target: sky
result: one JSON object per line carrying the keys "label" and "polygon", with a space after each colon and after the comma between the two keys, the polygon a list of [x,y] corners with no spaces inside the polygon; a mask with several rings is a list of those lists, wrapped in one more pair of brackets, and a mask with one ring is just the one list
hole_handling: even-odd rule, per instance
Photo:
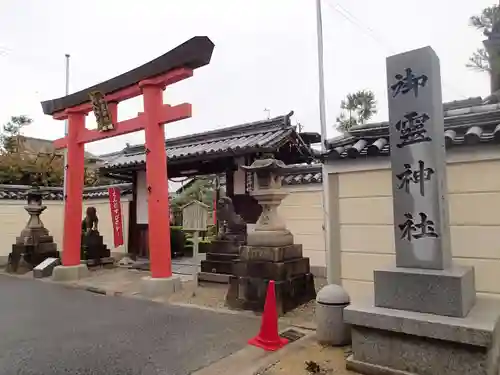
{"label": "sky", "polygon": [[[0,8],[0,124],[5,123],[12,115],[29,115],[34,121],[23,133],[28,136],[57,140],[64,135],[64,123],[43,115],[39,102],[64,96],[65,86],[65,54],[70,54],[70,92],[80,90],[144,64],[196,35],[207,36],[215,43],[215,49],[210,65],[196,70],[193,77],[169,87],[165,93],[164,102],[171,104],[190,102],[193,106],[193,118],[165,126],[166,138],[201,132],[263,119],[269,115],[273,117],[294,111],[293,122],[301,122],[304,131],[319,132],[316,20],[315,2],[311,0],[105,0],[1,0]],[[334,127],[341,99],[347,94],[362,89],[372,90],[376,95],[379,111],[372,121],[384,121],[387,116],[385,57],[430,44],[440,57],[444,101],[489,95],[489,80],[486,74],[473,71],[465,67],[468,58],[485,37],[468,25],[468,18],[494,3],[490,0],[384,0],[372,1],[322,0],[324,44],[325,85],[328,137],[337,135]],[[86,150],[96,155],[121,150],[127,144],[144,143],[143,131],[86,145]],[[143,108],[140,97],[119,104],[119,120],[135,117]],[[91,113],[87,118],[87,128],[95,127],[95,121]]]}

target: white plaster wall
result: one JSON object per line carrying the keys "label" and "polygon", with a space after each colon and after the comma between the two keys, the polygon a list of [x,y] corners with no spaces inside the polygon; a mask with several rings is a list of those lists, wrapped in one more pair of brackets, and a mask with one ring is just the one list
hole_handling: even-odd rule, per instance
{"label": "white plaster wall", "polygon": [[[17,200],[0,200],[0,238],[2,238],[2,245],[0,245],[0,263],[5,263],[12,246],[28,221],[29,216],[24,209],[25,201]],[[108,198],[104,199],[87,200],[83,202],[83,216],[88,205],[96,208],[99,219],[99,232],[103,236],[104,242],[113,253],[127,253],[130,197],[121,197],[122,212],[123,220],[124,245],[114,248],[113,239],[113,226]],[[43,201],[47,208],[40,217],[42,221],[53,237],[58,247],[58,251],[62,250],[64,207],[62,201]]]}
{"label": "white plaster wall", "polygon": [[[338,194],[339,208],[337,214],[340,235],[339,248],[331,250],[340,252],[341,274],[342,283],[354,301],[373,296],[373,270],[379,268],[395,264],[391,175],[390,166],[387,160],[383,162],[344,163],[340,162],[329,166],[330,172],[336,172],[338,176]],[[492,149],[478,150],[469,150],[449,155],[447,169],[452,250],[454,261],[458,264],[473,266],[475,271],[477,293],[500,297],[500,151]]]}
{"label": "white plaster wall", "polygon": [[282,188],[290,194],[282,201],[279,209],[279,213],[294,236],[295,243],[303,245],[303,255],[309,258],[312,267],[325,267],[325,248],[323,234],[323,212],[321,184],[312,184],[310,185],[286,186]]}

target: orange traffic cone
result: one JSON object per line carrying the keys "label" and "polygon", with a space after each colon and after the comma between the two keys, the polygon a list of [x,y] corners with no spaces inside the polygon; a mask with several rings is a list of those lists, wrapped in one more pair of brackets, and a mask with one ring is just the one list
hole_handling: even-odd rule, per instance
{"label": "orange traffic cone", "polygon": [[267,351],[276,351],[288,343],[288,340],[280,337],[278,331],[278,318],[276,302],[274,281],[272,279],[269,283],[266,298],[260,331],[258,335],[248,341],[248,344],[261,348]]}

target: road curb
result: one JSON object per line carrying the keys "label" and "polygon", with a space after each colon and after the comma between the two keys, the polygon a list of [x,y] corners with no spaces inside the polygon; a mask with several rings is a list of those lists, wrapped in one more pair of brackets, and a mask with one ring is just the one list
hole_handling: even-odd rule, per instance
{"label": "road curb", "polygon": [[[304,337],[290,343],[281,349],[275,352],[267,352],[259,348],[249,345],[242,349],[218,361],[196,371],[191,375],[225,375],[229,374],[248,375],[258,375],[265,371],[280,361],[281,358],[289,353],[294,351],[303,346],[315,337],[315,333],[309,331],[297,329],[303,333]],[[286,331],[289,327],[280,332]]]}

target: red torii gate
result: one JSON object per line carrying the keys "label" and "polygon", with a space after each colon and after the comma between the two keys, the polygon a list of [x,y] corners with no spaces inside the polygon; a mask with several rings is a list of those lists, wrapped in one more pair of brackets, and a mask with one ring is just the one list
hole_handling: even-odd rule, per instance
{"label": "red torii gate", "polygon": [[[164,124],[188,118],[192,115],[191,104],[185,103],[175,106],[171,106],[163,103],[163,91],[167,86],[192,76],[194,69],[209,64],[214,46],[208,37],[195,37],[156,59],[140,67],[97,85],[62,98],[41,102],[44,113],[58,120],[68,119],[68,135],[53,142],[56,149],[67,148],[66,201],[64,213],[64,227],[62,257],[62,266],[80,266],[82,205],[84,178],[84,144],[145,129],[146,174],[149,196],[148,201],[149,247],[152,278],[167,278],[172,275],[171,262],[167,161],[165,146]],[[89,95],[95,92],[102,93],[109,109],[113,125],[112,130],[85,129],[85,116],[93,110]],[[118,122],[117,117],[118,103],[143,94],[144,112],[139,113],[135,118]]]}

